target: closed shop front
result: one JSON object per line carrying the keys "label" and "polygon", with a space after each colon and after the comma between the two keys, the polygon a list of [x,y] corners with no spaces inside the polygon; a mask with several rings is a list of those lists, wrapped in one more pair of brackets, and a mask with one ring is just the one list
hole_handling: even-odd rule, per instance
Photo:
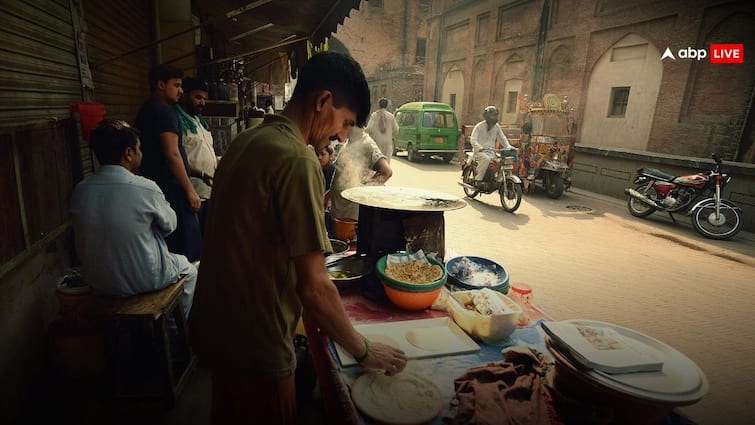
{"label": "closed shop front", "polygon": [[[0,162],[9,166],[0,168],[7,208],[0,209],[0,228],[8,229],[7,235],[17,235],[0,243],[0,268],[9,259],[19,254],[66,222],[68,203],[74,183],[94,170],[93,159],[87,144],[77,135],[76,126],[70,120],[69,104],[85,100],[104,104],[107,117],[133,120],[140,104],[148,95],[146,76],[150,61],[148,48],[139,49],[152,39],[150,28],[151,2],[144,0],[129,0],[116,3],[91,1],[82,2],[65,0],[29,1],[3,2],[0,7],[0,89]],[[77,35],[83,42],[77,50]],[[81,88],[88,85],[94,89],[87,91]],[[80,70],[80,63],[91,67]],[[84,9],[74,9],[82,3]],[[137,51],[123,56],[132,49]]]}
{"label": "closed shop front", "polygon": [[[26,394],[46,361],[45,326],[56,315],[55,280],[70,263],[62,236],[70,229],[68,209],[73,185],[94,169],[88,146],[79,137],[75,123],[70,118],[69,105],[85,100],[104,104],[108,117],[122,118],[132,121],[140,104],[148,95],[146,76],[150,61],[148,48],[95,67],[98,63],[145,45],[151,40],[151,2],[146,0],[110,2],[67,0],[15,0],[0,2],[0,150],[0,250],[0,341],[6,343],[0,353],[0,375],[6,384],[0,391],[0,423],[13,423],[22,396]],[[80,59],[93,65],[89,79],[94,90],[84,95],[79,64]],[[85,30],[82,49],[77,49],[76,26]],[[82,3],[85,10],[71,8]],[[78,56],[85,49],[89,56]]]}

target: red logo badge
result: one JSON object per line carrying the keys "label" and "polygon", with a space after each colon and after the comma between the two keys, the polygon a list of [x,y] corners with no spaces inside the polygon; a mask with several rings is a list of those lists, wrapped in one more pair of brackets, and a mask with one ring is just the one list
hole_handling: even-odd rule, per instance
{"label": "red logo badge", "polygon": [[711,44],[710,46],[709,53],[710,63],[744,63],[744,44]]}

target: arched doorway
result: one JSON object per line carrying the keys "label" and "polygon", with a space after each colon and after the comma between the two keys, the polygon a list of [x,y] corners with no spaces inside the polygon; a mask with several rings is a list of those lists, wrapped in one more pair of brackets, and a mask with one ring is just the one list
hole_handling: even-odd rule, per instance
{"label": "arched doorway", "polygon": [[453,65],[449,70],[444,81],[442,89],[442,95],[440,101],[451,105],[457,113],[458,116],[463,110],[464,86],[463,74],[460,67]]}
{"label": "arched doorway", "polygon": [[492,100],[493,104],[498,107],[500,112],[499,121],[511,124],[517,121],[519,106],[519,102],[523,88],[523,77],[525,74],[526,63],[522,57],[515,53],[509,57],[497,72],[494,84],[494,92]]}
{"label": "arched doorway", "polygon": [[588,145],[617,147],[641,150],[646,150],[654,115],[663,72],[663,68],[658,49],[643,37],[636,34],[629,34],[610,47],[596,62],[590,75],[579,142]]}
{"label": "arched doorway", "polygon": [[486,71],[486,61],[482,59],[477,61],[473,69],[472,78],[472,95],[469,101],[469,105],[465,114],[464,113],[465,118],[464,122],[475,122],[480,113],[490,102],[490,84],[485,80],[489,80],[489,75]]}

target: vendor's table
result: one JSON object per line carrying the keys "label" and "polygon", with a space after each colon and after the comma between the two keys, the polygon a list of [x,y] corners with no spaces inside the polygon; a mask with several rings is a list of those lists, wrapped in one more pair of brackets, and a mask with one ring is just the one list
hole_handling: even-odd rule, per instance
{"label": "vendor's table", "polygon": [[[503,360],[502,349],[519,344],[531,347],[542,353],[548,353],[544,340],[544,334],[539,325],[544,320],[554,320],[535,305],[531,305],[529,310],[530,324],[525,327],[518,327],[507,341],[498,345],[488,344],[478,341],[481,351],[474,353],[431,358],[409,360],[407,369],[423,375],[439,386],[446,402],[442,412],[431,424],[441,424],[443,415],[448,411],[448,403],[454,394],[453,381],[470,368],[489,362]],[[305,323],[306,331],[309,336],[310,347],[316,368],[328,424],[345,425],[367,424],[371,422],[360,414],[352,402],[349,387],[364,370],[358,366],[344,368],[340,364],[335,346],[328,338],[320,334],[317,328]],[[363,290],[352,289],[341,292],[341,298],[346,311],[354,324],[362,324],[443,317],[447,315],[444,311],[428,310],[417,312],[409,312],[397,309],[386,300],[376,296]],[[663,424],[684,425],[695,424],[675,410]]]}
{"label": "vendor's table", "polygon": [[[546,352],[542,331],[538,325],[541,320],[549,317],[534,305],[530,308],[530,316],[533,320],[530,326],[517,328],[514,333],[504,344],[494,345],[477,342],[481,349],[476,353],[421,359],[409,360],[406,370],[414,371],[432,380],[441,390],[446,402],[443,413],[447,411],[449,401],[454,393],[453,380],[471,367],[487,362],[503,360],[501,350],[508,346],[523,344],[533,347],[542,352]],[[317,369],[321,392],[329,424],[362,424],[367,423],[353,405],[348,387],[364,370],[358,366],[344,368],[340,365],[336,351],[332,342],[307,324],[307,333],[310,337],[311,350]],[[354,324],[361,324],[394,321],[422,319],[448,316],[444,311],[427,310],[419,312],[409,312],[397,309],[383,300],[374,300],[355,291],[342,292],[342,300],[347,313],[351,317]],[[442,414],[431,423],[441,423]]]}

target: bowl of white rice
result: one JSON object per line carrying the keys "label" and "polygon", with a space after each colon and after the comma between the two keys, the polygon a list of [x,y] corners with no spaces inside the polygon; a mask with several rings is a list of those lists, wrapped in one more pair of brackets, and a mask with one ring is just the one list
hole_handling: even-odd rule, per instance
{"label": "bowl of white rice", "polygon": [[448,274],[448,282],[459,289],[470,290],[475,290],[486,288],[506,294],[508,293],[510,276],[506,268],[494,261],[483,257],[473,256],[460,256],[449,259],[446,263],[445,267]]}

